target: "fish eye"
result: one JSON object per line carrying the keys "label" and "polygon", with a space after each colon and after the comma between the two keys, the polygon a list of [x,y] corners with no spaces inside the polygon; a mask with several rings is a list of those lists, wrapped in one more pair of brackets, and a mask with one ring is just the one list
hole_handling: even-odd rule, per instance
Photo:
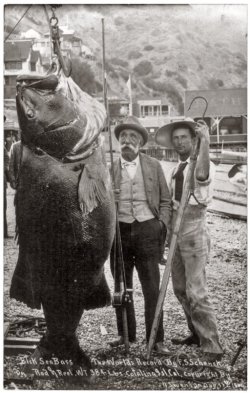
{"label": "fish eye", "polygon": [[27,115],[29,118],[33,118],[34,116],[34,111],[33,110],[29,108],[27,111]]}

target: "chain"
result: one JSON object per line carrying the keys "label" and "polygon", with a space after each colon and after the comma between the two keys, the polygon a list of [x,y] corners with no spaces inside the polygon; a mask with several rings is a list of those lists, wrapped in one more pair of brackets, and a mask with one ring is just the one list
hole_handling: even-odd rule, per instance
{"label": "chain", "polygon": [[[62,69],[66,77],[69,77],[71,73],[71,69],[70,67],[66,65],[65,61],[61,52],[60,45],[61,44],[59,30],[58,22],[59,22],[57,17],[55,13],[55,8],[59,6],[52,5],[54,6],[51,6],[52,17],[48,20],[48,15],[47,17],[49,24],[50,31],[51,35],[51,39],[53,46],[53,53],[57,56],[60,66]],[[45,9],[46,15],[47,15],[46,7],[45,5]]]}

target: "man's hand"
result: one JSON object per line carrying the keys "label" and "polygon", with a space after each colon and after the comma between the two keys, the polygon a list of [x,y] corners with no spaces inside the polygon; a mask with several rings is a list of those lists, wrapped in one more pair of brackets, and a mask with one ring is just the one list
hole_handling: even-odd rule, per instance
{"label": "man's hand", "polygon": [[162,230],[166,228],[164,222],[160,220],[159,221],[161,227],[161,231]]}
{"label": "man's hand", "polygon": [[209,129],[207,125],[204,120],[199,120],[195,129],[197,135],[199,139],[200,139],[208,143],[210,142]]}
{"label": "man's hand", "polygon": [[120,189],[113,189],[114,196],[115,202],[116,203],[118,203],[120,198]]}

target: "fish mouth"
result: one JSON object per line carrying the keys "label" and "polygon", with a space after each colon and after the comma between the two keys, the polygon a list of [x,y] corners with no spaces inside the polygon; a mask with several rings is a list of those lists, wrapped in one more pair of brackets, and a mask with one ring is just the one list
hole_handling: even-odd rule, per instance
{"label": "fish mouth", "polygon": [[32,88],[42,90],[55,90],[59,82],[59,78],[54,74],[43,75],[35,73],[31,73],[29,74],[22,74],[18,75],[16,79],[17,85],[17,91],[20,87]]}
{"label": "fish mouth", "polygon": [[44,133],[50,133],[64,131],[68,128],[76,125],[78,119],[72,119],[65,123],[60,125],[59,126],[55,124],[49,125],[49,126],[44,128]]}
{"label": "fish mouth", "polygon": [[[54,106],[60,108],[62,104],[60,106],[60,95],[57,95],[56,91],[59,81],[58,77],[53,74],[43,76],[39,74],[22,74],[17,77],[17,99],[19,106],[19,108],[28,121],[35,121],[40,119],[36,119],[36,110],[39,114],[39,108],[37,111],[37,102],[41,107],[46,104],[49,109],[53,108],[53,102],[56,96],[58,97],[57,101]],[[38,135],[43,134],[60,131],[64,131],[69,127],[74,127],[79,119],[78,115],[73,108],[63,115],[59,115],[50,122],[43,124],[43,131],[38,133]]]}

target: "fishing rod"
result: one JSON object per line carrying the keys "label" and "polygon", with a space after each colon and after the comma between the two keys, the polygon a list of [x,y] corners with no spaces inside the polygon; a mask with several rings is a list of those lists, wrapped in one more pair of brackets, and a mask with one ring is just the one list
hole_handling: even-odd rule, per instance
{"label": "fishing rod", "polygon": [[[154,345],[158,329],[166,293],[169,281],[171,269],[177,245],[177,241],[181,225],[186,207],[191,196],[194,195],[194,173],[199,152],[200,141],[198,137],[194,141],[192,151],[190,158],[190,162],[185,183],[183,188],[183,192],[178,211],[174,228],[166,264],[162,280],[159,294],[153,322],[151,330],[150,337],[147,349],[147,358],[149,361],[151,354]],[[207,110],[208,104],[207,100],[201,96],[196,96],[191,102],[188,111],[189,111],[193,103],[197,99],[202,99],[206,101],[206,106],[202,117],[204,122],[205,114]]]}
{"label": "fishing rod", "polygon": [[[120,229],[118,218],[118,202],[115,196],[116,212],[116,232],[114,240],[113,248],[114,252],[114,294],[112,300],[112,304],[114,308],[121,308],[122,312],[123,334],[123,339],[125,347],[125,350],[128,354],[129,350],[129,343],[128,330],[127,315],[126,304],[131,301],[130,298],[129,291],[127,290],[125,274],[124,262],[122,248]],[[119,191],[115,189],[115,184],[114,165],[113,154],[112,139],[110,123],[109,106],[107,95],[107,82],[106,78],[105,55],[105,39],[104,22],[104,18],[102,18],[102,35],[103,57],[103,97],[105,108],[107,113],[107,117],[106,128],[108,129],[110,150],[111,172],[112,183],[114,192]]]}

